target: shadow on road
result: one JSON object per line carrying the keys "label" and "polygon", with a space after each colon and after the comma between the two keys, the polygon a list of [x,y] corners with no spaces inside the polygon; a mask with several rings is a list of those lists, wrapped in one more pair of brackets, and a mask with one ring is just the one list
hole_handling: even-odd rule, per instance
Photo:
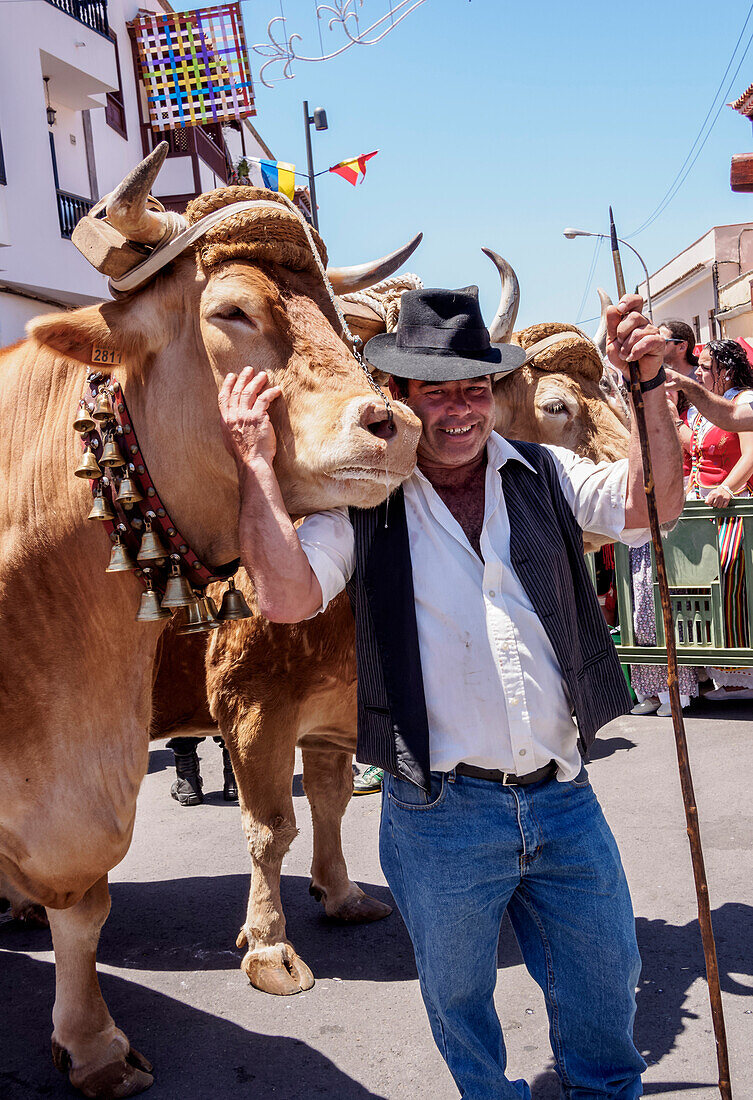
{"label": "shadow on road", "polygon": [[[700,1041],[714,1042],[704,1031],[711,1026],[708,1000],[704,999],[704,1019],[693,1025],[698,1016],[684,1009],[685,999],[692,984],[700,977],[706,977],[699,926],[696,920],[680,927],[659,919],[651,920],[638,917],[636,927],[643,965],[638,994],[638,1006],[635,1029],[636,1044],[648,1063],[656,1063],[673,1048],[676,1037],[688,1026],[697,1026]],[[753,961],[749,947],[753,940],[753,906],[729,902],[716,909],[712,915],[722,991],[753,998],[753,986],[744,985],[730,975],[735,974],[753,977]]]}
{"label": "shadow on road", "polygon": [[[306,1042],[283,1036],[268,1036],[250,1031],[122,978],[101,973],[100,980],[111,1014],[133,1042],[155,1065],[155,1083],[148,1095],[155,1100],[176,1100],[180,1097],[238,1096],[278,1097],[283,1100],[299,1097],[336,1097],[340,1100],[383,1100],[380,1096],[363,1087]],[[0,1014],[0,1048],[4,1053],[0,1070],[0,1094],[4,1100],[26,1100],[34,1096],[73,1096],[63,1077],[53,1067],[50,1054],[51,1010],[54,994],[54,977],[52,964],[3,953],[1,965],[3,976],[3,1010]]]}
{"label": "shadow on road", "polygon": [[623,750],[628,751],[636,747],[636,743],[622,736],[614,736],[616,737],[598,738],[593,744],[589,752],[590,758],[593,761],[607,758],[617,751]]}

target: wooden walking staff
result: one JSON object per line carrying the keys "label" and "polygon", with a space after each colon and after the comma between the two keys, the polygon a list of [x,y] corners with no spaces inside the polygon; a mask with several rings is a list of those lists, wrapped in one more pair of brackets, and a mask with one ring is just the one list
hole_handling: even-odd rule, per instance
{"label": "wooden walking staff", "polygon": [[[631,391],[641,450],[645,491],[665,630],[668,672],[668,685],[682,792],[694,874],[699,918],[716,1045],[719,1076],[718,1089],[723,1100],[732,1100],[727,1044],[715,942],[712,924],[708,888],[679,690],[675,632],[655,495],[655,489],[638,363],[628,362]],[[621,299],[625,294],[625,285],[614,218],[610,207],[611,244],[618,294]]]}

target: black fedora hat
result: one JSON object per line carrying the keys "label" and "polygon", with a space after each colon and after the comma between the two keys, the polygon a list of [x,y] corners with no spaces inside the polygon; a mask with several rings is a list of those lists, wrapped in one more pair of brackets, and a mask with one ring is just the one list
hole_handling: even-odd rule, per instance
{"label": "black fedora hat", "polygon": [[389,374],[424,381],[446,381],[466,379],[486,374],[506,373],[522,365],[526,355],[524,349],[510,344],[492,345],[480,311],[477,285],[456,290],[424,289],[403,292],[399,318],[395,332],[375,335],[366,344],[364,355],[373,366]]}

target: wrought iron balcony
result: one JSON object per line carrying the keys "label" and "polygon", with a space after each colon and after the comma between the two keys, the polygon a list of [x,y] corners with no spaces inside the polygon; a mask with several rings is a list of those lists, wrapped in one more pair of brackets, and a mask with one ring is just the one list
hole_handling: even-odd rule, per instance
{"label": "wrought iron balcony", "polygon": [[91,199],[65,192],[58,188],[56,192],[61,236],[66,239],[70,239],[74,228],[79,220],[87,214],[93,205]]}
{"label": "wrought iron balcony", "polygon": [[46,0],[53,6],[65,12],[78,21],[103,36],[109,37],[109,27],[107,11],[107,0]]}

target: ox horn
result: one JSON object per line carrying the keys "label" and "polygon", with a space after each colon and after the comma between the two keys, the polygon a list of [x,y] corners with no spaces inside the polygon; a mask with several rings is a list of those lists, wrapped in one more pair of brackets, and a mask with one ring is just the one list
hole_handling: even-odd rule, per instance
{"label": "ox horn", "polygon": [[482,250],[496,266],[499,273],[502,285],[500,301],[494,320],[489,328],[491,343],[502,343],[508,341],[513,331],[519,307],[520,297],[520,289],[518,280],[514,270],[509,263],[498,254],[489,248],[483,247]]}
{"label": "ox horn", "polygon": [[372,286],[391,276],[406,262],[422,241],[424,234],[420,233],[400,249],[375,261],[349,267],[328,268],[327,275],[336,294],[354,293]]}
{"label": "ox horn", "polygon": [[160,242],[170,224],[170,219],[162,212],[147,208],[147,201],[151,188],[166,158],[169,146],[164,140],[136,167],[126,177],[108,198],[106,210],[108,222],[129,241],[154,246]]}
{"label": "ox horn", "polygon": [[602,357],[606,355],[606,340],[607,332],[606,311],[613,303],[608,293],[602,288],[598,288],[597,292],[599,296],[601,305],[601,317],[598,329],[593,339],[593,341]]}

